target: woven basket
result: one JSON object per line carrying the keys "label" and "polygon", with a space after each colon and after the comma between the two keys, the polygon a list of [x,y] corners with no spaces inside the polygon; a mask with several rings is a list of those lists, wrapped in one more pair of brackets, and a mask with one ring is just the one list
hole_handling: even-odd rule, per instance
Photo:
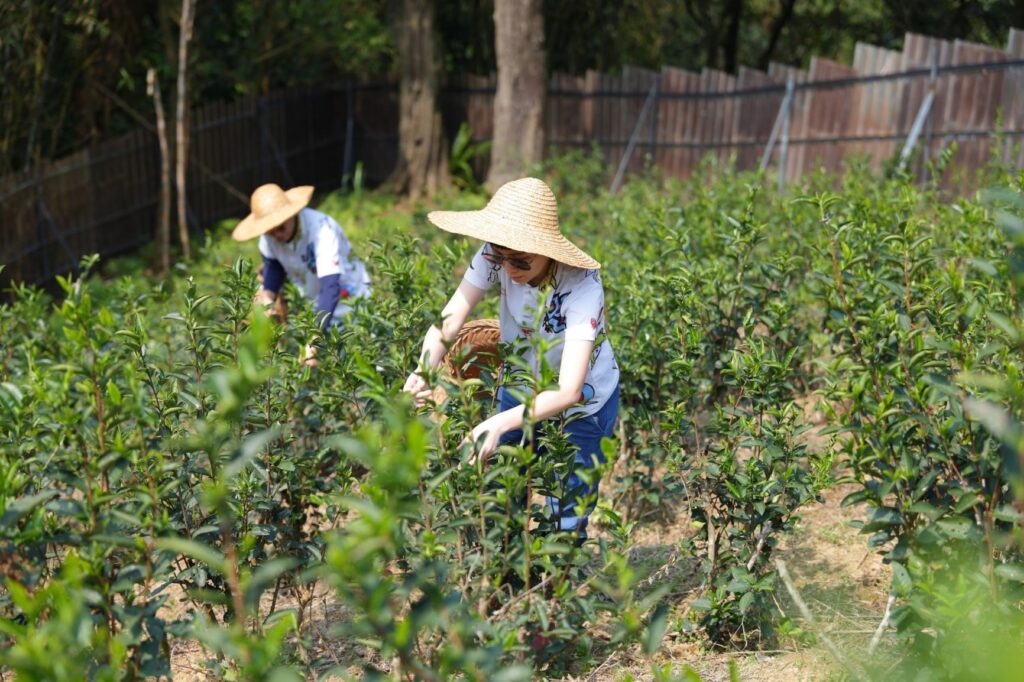
{"label": "woven basket", "polygon": [[[446,355],[442,365],[442,372],[448,381],[461,385],[464,380],[478,378],[485,369],[496,380],[501,367],[500,348],[500,330],[499,321],[492,319],[480,319],[464,324]],[[448,395],[443,386],[437,386],[433,393],[433,400],[440,405]],[[475,396],[479,399],[489,397],[487,390],[482,390]]]}

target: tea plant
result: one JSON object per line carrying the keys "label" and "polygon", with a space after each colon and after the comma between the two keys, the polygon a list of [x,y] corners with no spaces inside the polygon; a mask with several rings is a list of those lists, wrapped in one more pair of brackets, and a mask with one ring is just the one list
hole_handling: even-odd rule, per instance
{"label": "tea plant", "polygon": [[[493,411],[498,384],[528,396],[555,381],[552,367],[526,371],[522,346],[503,349],[504,373],[458,383],[434,376],[450,398],[417,411],[398,389],[416,363],[420,340],[468,259],[470,243],[445,239],[426,224],[423,210],[396,212],[386,195],[331,196],[324,205],[344,220],[372,272],[374,290],[337,329],[322,333],[294,290],[288,324],[276,324],[251,309],[254,271],[232,242],[209,235],[198,264],[158,283],[139,276],[88,276],[98,265],[85,260],[81,276],[60,279],[58,297],[18,285],[0,307],[0,497],[0,667],[29,679],[131,679],[174,675],[172,647],[180,639],[200,642],[203,672],[220,679],[307,679],[358,665],[369,675],[409,679],[508,679],[581,674],[629,646],[655,652],[670,620],[715,648],[772,643],[776,616],[772,553],[838,468],[858,488],[847,502],[868,504],[867,540],[892,563],[897,626],[938,658],[951,604],[996,603],[1009,618],[1018,608],[1021,397],[1020,221],[1004,195],[998,227],[986,206],[851,169],[843,179],[812,177],[798,200],[759,190],[761,179],[723,169],[685,181],[636,180],[609,198],[601,159],[585,154],[554,160],[545,171],[560,198],[560,220],[604,263],[609,336],[623,373],[617,437],[602,444],[605,463],[584,475],[602,486],[600,500],[583,491],[579,504],[597,503],[587,543],[557,529],[550,509],[534,496],[564,496],[575,453],[557,429],[527,423],[523,443],[502,447],[486,465],[469,465],[468,431]],[[669,560],[694,567],[694,586],[663,584],[636,563],[634,531],[657,522],[686,527]],[[820,399],[830,445],[812,447],[803,406]],[[990,599],[945,600],[950,582],[963,578]],[[344,662],[322,657],[324,633],[358,653]],[[313,603],[326,598],[345,608],[322,623]],[[483,199],[469,192],[445,199],[454,208],[477,208]],[[307,343],[317,346],[317,369],[298,360]],[[480,314],[496,316],[493,299]]]}
{"label": "tea plant", "polygon": [[861,528],[894,566],[893,592],[909,600],[894,617],[902,631],[919,636],[939,596],[931,588],[949,570],[968,570],[997,593],[1007,587],[1004,578],[1015,574],[1018,555],[996,539],[1018,520],[1005,504],[1011,492],[1000,445],[971,417],[970,406],[976,404],[970,378],[979,372],[1011,376],[1017,374],[1015,355],[1009,346],[993,344],[1011,310],[1007,279],[990,277],[998,271],[999,233],[980,207],[964,202],[936,216],[944,231],[933,231],[925,220],[911,216],[911,200],[883,207],[821,194],[813,200],[829,242],[821,246],[821,258],[832,267],[815,272],[827,313],[824,324],[831,336],[826,389],[841,449],[850,464],[851,478],[861,485],[845,502],[867,502],[872,511]]}

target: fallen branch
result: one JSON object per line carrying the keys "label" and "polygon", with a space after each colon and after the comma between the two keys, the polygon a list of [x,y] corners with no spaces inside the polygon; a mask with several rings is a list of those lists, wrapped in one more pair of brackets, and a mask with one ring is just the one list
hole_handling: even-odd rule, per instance
{"label": "fallen branch", "polygon": [[885,608],[883,617],[871,640],[867,651],[868,655],[872,654],[879,643],[883,633],[889,622],[892,607],[895,600],[895,594],[890,592]]}
{"label": "fallen branch", "polygon": [[528,590],[515,596],[503,606],[488,617],[488,622],[493,622],[501,616],[514,605],[522,601],[532,594],[541,589],[551,582],[552,576],[549,575]]}
{"label": "fallen branch", "polygon": [[660,567],[645,579],[640,585],[640,587],[647,587],[657,580],[668,575],[668,572],[679,562],[683,555],[682,551],[677,547],[669,559]]}
{"label": "fallen branch", "polygon": [[[776,558],[775,562],[781,579],[803,618],[811,626],[815,625],[813,616],[794,585],[784,561]],[[859,669],[854,668],[835,644],[822,630],[817,633],[825,647],[841,666],[856,679],[865,679]]]}
{"label": "fallen branch", "polygon": [[592,671],[590,675],[586,678],[585,682],[595,682],[597,679],[598,673],[607,665],[611,662],[618,652],[612,652],[609,656],[605,658],[603,662]]}

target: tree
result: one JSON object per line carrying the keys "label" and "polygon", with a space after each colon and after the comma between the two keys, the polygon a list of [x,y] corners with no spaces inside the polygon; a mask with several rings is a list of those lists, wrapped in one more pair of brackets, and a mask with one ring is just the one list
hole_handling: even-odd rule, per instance
{"label": "tree", "polygon": [[188,134],[188,96],[187,92],[188,78],[188,44],[191,39],[194,19],[194,9],[193,0],[182,0],[179,45],[176,110],[176,181],[179,237],[185,260],[190,260],[190,245],[187,221],[186,177]]}
{"label": "tree", "polygon": [[780,9],[777,15],[772,19],[768,35],[767,45],[761,54],[757,64],[761,70],[767,70],[776,50],[782,32],[786,25],[792,18],[796,0],[780,0]]}
{"label": "tree", "polygon": [[498,82],[494,105],[494,132],[487,186],[492,192],[506,182],[527,173],[532,165],[542,160],[544,147],[544,115],[547,85],[543,14],[541,0],[495,0],[495,42],[498,73]]}
{"label": "tree", "polygon": [[157,243],[159,252],[161,273],[167,273],[170,268],[170,214],[171,192],[171,159],[169,149],[163,105],[155,69],[150,68],[147,73],[147,91],[153,97],[156,120],[156,129],[160,154],[161,182],[158,203],[157,226]]}
{"label": "tree", "polygon": [[432,194],[441,186],[448,183],[447,146],[444,135],[439,104],[441,61],[440,41],[436,29],[436,5],[434,0],[401,0],[401,7],[394,23],[394,35],[398,53],[397,57],[399,76],[399,158],[388,182],[397,193],[413,199]]}

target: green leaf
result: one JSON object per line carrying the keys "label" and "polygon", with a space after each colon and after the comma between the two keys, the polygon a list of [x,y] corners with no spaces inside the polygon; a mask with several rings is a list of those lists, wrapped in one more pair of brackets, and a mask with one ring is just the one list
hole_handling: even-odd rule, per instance
{"label": "green leaf", "polygon": [[970,492],[961,497],[953,508],[953,514],[960,514],[980,503],[980,498],[976,493]]}
{"label": "green leaf", "polygon": [[755,598],[755,592],[747,592],[740,598],[738,606],[741,614],[745,614],[753,603]]}
{"label": "green leaf", "polygon": [[278,437],[281,427],[274,427],[253,434],[246,438],[240,449],[240,454],[228,463],[223,470],[224,479],[229,481],[236,476],[265,448],[268,443]]}
{"label": "green leaf", "polygon": [[690,604],[691,610],[700,612],[703,611],[707,611],[711,609],[712,605],[710,601],[707,597],[703,597],[693,600]]}
{"label": "green leaf", "polygon": [[21,497],[8,504],[2,517],[0,517],[0,527],[6,527],[10,526],[37,507],[58,495],[58,491],[48,490],[33,495]]}
{"label": "green leaf", "polygon": [[1014,563],[1014,564],[1006,563],[1008,564],[1001,564],[995,568],[995,573],[1005,579],[1024,583],[1024,565]]}
{"label": "green leaf", "polygon": [[934,525],[938,527],[947,537],[958,539],[965,539],[974,533],[977,529],[972,521],[968,519],[960,517],[945,517],[937,521]]}
{"label": "green leaf", "polygon": [[868,521],[862,528],[862,532],[876,531],[891,526],[897,526],[903,524],[903,517],[899,510],[891,507],[877,507],[871,511],[868,517]]}
{"label": "green leaf", "polygon": [[244,588],[245,592],[245,603],[250,606],[254,606],[259,600],[263,592],[267,589],[282,575],[296,567],[299,562],[293,557],[277,557],[262,563],[252,574]]}
{"label": "green leaf", "polygon": [[1021,524],[1024,523],[1024,514],[1019,511],[1011,505],[1003,505],[994,511],[994,517],[999,520],[1017,524]]}
{"label": "green leaf", "polygon": [[1020,338],[1021,331],[1011,319],[1005,315],[994,311],[988,311],[987,315],[990,321],[1007,335],[1009,339],[1015,342]]}
{"label": "green leaf", "polygon": [[891,565],[893,570],[892,583],[893,592],[898,596],[905,598],[909,596],[913,588],[913,581],[907,569],[901,563],[895,562]]}
{"label": "green leaf", "polygon": [[118,406],[122,403],[122,395],[119,388],[112,380],[108,380],[106,387],[106,393],[109,400],[113,405]]}
{"label": "green leaf", "polygon": [[727,592],[735,593],[744,592],[750,589],[750,585],[747,580],[741,578],[730,581],[726,588]]}
{"label": "green leaf", "polygon": [[23,401],[23,394],[18,386],[9,382],[0,383],[0,403],[9,410],[13,411],[20,406]]}
{"label": "green leaf", "polygon": [[844,507],[851,506],[865,501],[868,496],[867,491],[863,490],[858,490],[846,495],[841,501],[839,506]]}
{"label": "green leaf", "polygon": [[968,398],[964,403],[970,417],[982,423],[988,431],[1012,447],[1016,447],[1016,442],[1020,437],[1020,425],[1014,420],[1006,409],[995,403],[987,400],[972,398]]}
{"label": "green leaf", "polygon": [[226,558],[214,549],[204,544],[181,537],[165,537],[156,539],[155,544],[157,548],[189,557],[206,565],[222,574],[226,574]]}
{"label": "green leaf", "polygon": [[657,651],[664,636],[667,626],[668,606],[662,601],[656,608],[650,619],[644,638],[643,643],[644,650],[647,655],[651,655]]}
{"label": "green leaf", "polygon": [[527,682],[533,678],[533,673],[532,668],[522,664],[516,664],[506,667],[504,667],[491,678],[494,682]]}

